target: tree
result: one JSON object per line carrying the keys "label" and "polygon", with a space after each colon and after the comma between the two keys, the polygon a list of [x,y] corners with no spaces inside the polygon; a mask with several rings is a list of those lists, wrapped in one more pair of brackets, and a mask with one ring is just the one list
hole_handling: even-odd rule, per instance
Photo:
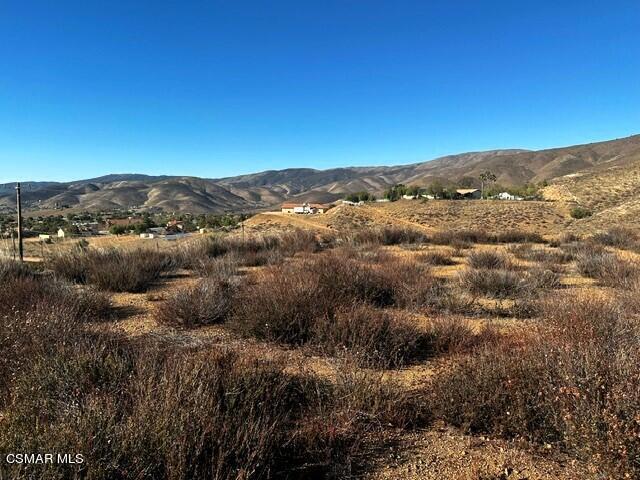
{"label": "tree", "polygon": [[491,183],[496,181],[497,179],[496,175],[491,172],[492,171],[487,170],[483,172],[482,172],[479,177],[481,181],[481,198],[485,199],[484,198],[484,190],[485,184]]}
{"label": "tree", "polygon": [[126,226],[122,225],[114,225],[109,228],[109,232],[113,235],[120,235],[125,234],[128,230]]}
{"label": "tree", "polygon": [[370,201],[375,201],[376,197],[372,194],[368,192],[364,191],[359,191],[361,192],[351,193],[346,195],[345,200],[357,203],[361,201],[365,202]]}
{"label": "tree", "polygon": [[384,196],[387,199],[391,201],[395,201],[401,198],[406,192],[407,187],[403,184],[397,184],[385,191]]}
{"label": "tree", "polygon": [[436,198],[443,198],[444,196],[445,189],[443,185],[440,181],[436,180],[434,180],[427,188],[428,193]]}

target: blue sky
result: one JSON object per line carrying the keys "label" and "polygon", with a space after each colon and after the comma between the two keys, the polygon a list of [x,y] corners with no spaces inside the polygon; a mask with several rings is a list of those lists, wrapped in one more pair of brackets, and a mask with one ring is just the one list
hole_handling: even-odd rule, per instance
{"label": "blue sky", "polygon": [[366,0],[316,1],[159,1],[0,1],[0,182],[19,180],[69,180],[114,173],[172,174],[217,177],[270,169],[411,163],[457,152],[513,147],[535,149],[616,138],[640,132],[640,4],[636,1],[386,1]]}

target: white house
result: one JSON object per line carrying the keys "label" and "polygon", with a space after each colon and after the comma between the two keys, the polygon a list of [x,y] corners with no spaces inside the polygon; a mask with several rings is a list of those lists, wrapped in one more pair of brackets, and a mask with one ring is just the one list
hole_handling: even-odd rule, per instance
{"label": "white house", "polygon": [[59,228],[57,232],[57,237],[60,238],[64,239],[65,237],[65,231],[61,228]]}
{"label": "white house", "polygon": [[500,193],[493,198],[495,198],[499,200],[512,200],[510,201],[517,200],[523,200],[523,198],[509,193],[507,192],[502,192]]}

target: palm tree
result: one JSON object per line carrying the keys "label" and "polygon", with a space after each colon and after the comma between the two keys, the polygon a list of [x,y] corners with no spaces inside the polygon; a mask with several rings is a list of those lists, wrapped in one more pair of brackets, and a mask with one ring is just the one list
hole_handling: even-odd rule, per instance
{"label": "palm tree", "polygon": [[487,170],[483,172],[482,172],[479,177],[481,181],[481,198],[484,199],[484,189],[485,183],[495,182],[497,179],[496,175],[491,172],[492,171]]}

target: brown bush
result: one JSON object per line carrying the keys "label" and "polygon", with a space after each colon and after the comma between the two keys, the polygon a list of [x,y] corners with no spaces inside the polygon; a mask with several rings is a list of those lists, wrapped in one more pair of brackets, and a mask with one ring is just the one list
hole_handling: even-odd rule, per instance
{"label": "brown bush", "polygon": [[511,253],[518,259],[537,262],[547,265],[555,265],[569,263],[572,259],[572,255],[559,250],[552,250],[544,248],[535,248],[530,244],[525,244],[511,245],[507,250]]}
{"label": "brown bush", "polygon": [[510,230],[490,235],[489,240],[494,243],[544,243],[544,240],[540,234],[534,232],[518,230]]}
{"label": "brown bush", "polygon": [[454,246],[467,245],[477,243],[486,243],[489,237],[483,230],[448,230],[438,232],[432,236],[431,241],[436,244],[441,245],[449,245]]}
{"label": "brown bush", "polygon": [[54,255],[47,260],[47,266],[62,278],[79,283],[87,283],[95,285],[101,289],[116,292],[144,292],[166,272],[171,270],[176,266],[169,255],[155,250],[131,250],[109,249],[107,250],[75,250]]}
{"label": "brown bush", "polygon": [[636,460],[640,450],[640,428],[635,420],[635,413],[640,405],[640,377],[635,366],[640,358],[638,324],[625,317],[625,309],[615,302],[601,298],[586,297],[567,301],[551,300],[544,305],[542,317],[550,328],[541,330],[515,350],[513,345],[482,350],[462,360],[451,375],[438,376],[425,394],[430,398],[434,415],[471,432],[487,432],[508,437],[523,437],[535,442],[554,444],[577,456],[589,456],[614,478],[635,477],[640,471]]}
{"label": "brown bush", "polygon": [[510,270],[498,269],[467,269],[459,273],[458,279],[462,287],[474,295],[482,295],[499,299],[516,297],[524,291],[526,283],[521,273]]}
{"label": "brown bush", "polygon": [[421,254],[417,257],[417,261],[426,263],[427,264],[435,266],[446,266],[455,265],[456,263],[450,254],[438,251],[432,251]]}
{"label": "brown bush", "polygon": [[102,320],[110,314],[111,308],[110,298],[105,294],[86,287],[80,288],[52,277],[39,275],[40,276],[20,276],[10,279],[5,279],[0,290],[0,316],[10,316],[19,312],[43,311],[53,316],[59,312],[61,316],[68,315],[83,321]]}
{"label": "brown bush", "polygon": [[157,310],[157,317],[159,321],[170,325],[191,328],[198,326],[215,324],[224,322],[229,315],[232,307],[235,289],[232,285],[226,282],[213,279],[205,279],[192,286],[186,287],[177,291],[160,304]]}
{"label": "brown bush", "polygon": [[408,244],[423,243],[428,241],[427,235],[417,230],[405,227],[393,226],[384,226],[386,227],[364,229],[356,231],[347,237],[347,242],[357,245],[369,244],[370,245],[391,245]]}
{"label": "brown bush", "polygon": [[494,233],[490,234],[482,230],[467,229],[469,230],[455,230],[439,232],[432,237],[432,242],[438,244],[451,245],[455,242],[465,242],[474,244],[491,243],[523,243],[527,242],[536,243],[544,243],[543,239],[539,234],[532,232],[516,230],[511,230],[499,233]]}
{"label": "brown bush", "polygon": [[380,368],[393,368],[404,365],[417,357],[425,347],[426,336],[407,319],[370,306],[360,304],[337,312],[333,315],[319,318],[313,323],[311,343],[324,353],[335,356],[346,355],[352,357],[362,366]]}
{"label": "brown bush", "polygon": [[207,257],[200,259],[192,264],[192,267],[199,276],[205,277],[230,283],[234,281],[238,272],[239,263],[235,255],[228,254],[223,256],[215,258],[211,258]]}
{"label": "brown bush", "polygon": [[12,260],[4,259],[0,259],[0,283],[6,280],[10,280],[21,277],[32,277],[35,273],[30,266],[24,263]]}
{"label": "brown bush", "polygon": [[500,335],[497,329],[491,324],[486,324],[478,329],[474,329],[470,322],[463,317],[449,316],[441,316],[430,319],[430,324],[428,330],[431,341],[430,346],[430,350],[432,354],[468,353],[479,347],[493,345],[499,341]]}
{"label": "brown bush", "polygon": [[527,284],[527,289],[533,294],[540,290],[551,290],[560,288],[562,285],[561,280],[561,276],[552,270],[545,268],[534,268],[529,270],[526,274],[525,280]]}
{"label": "brown bush", "polygon": [[[339,474],[350,470],[351,459],[359,454],[371,431],[382,431],[382,425],[403,426],[417,419],[417,409],[410,406],[407,396],[392,382],[353,372],[340,375],[334,386],[322,381],[307,372],[289,373],[287,364],[277,361],[259,361],[250,354],[239,355],[212,350],[171,352],[151,345],[141,346],[104,334],[90,334],[72,327],[57,331],[68,323],[42,323],[43,329],[33,329],[26,319],[22,319],[21,337],[29,337],[30,349],[19,351],[15,340],[10,346],[11,357],[10,374],[0,376],[0,385],[11,394],[0,396],[4,425],[0,432],[0,451],[32,452],[43,446],[53,451],[81,453],[86,461],[80,465],[1,465],[0,472],[10,478],[26,479],[45,474],[54,478],[72,478],[85,475],[95,478],[204,478],[213,475],[221,479],[261,478],[275,472],[282,476]],[[53,341],[65,337],[65,342]]]}
{"label": "brown bush", "polygon": [[592,238],[594,242],[604,245],[624,249],[634,249],[640,247],[640,235],[634,230],[624,227],[614,227],[606,231],[595,234]]}
{"label": "brown bush", "polygon": [[472,268],[493,269],[512,269],[512,264],[508,256],[501,252],[490,250],[483,250],[481,251],[472,252],[468,257],[468,263]]}
{"label": "brown bush", "polygon": [[597,280],[600,284],[610,287],[629,288],[640,279],[640,267],[628,261],[620,259],[617,255],[607,252],[601,252],[597,253],[585,253],[579,254],[576,263],[579,272],[583,275]]}

